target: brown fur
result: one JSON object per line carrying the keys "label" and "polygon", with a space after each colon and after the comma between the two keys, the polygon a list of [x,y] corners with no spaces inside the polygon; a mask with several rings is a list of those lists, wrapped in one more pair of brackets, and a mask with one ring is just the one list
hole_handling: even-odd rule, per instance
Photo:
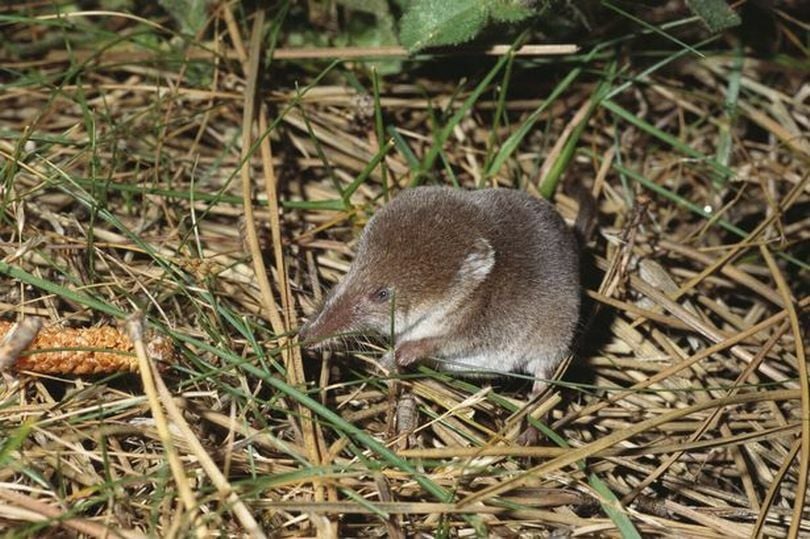
{"label": "brown fur", "polygon": [[[330,294],[321,312],[301,330],[304,339],[317,341],[341,332],[360,331],[390,334],[392,312],[396,314],[394,358],[401,366],[420,359],[435,359],[439,367],[462,373],[485,371],[497,373],[524,371],[543,379],[548,378],[567,353],[577,325],[580,297],[577,247],[573,235],[551,204],[517,190],[495,189],[468,191],[446,187],[425,187],[406,190],[376,214],[363,232],[354,262],[349,272]],[[394,302],[377,302],[378,290],[389,287]],[[543,387],[540,379],[534,389]]]}

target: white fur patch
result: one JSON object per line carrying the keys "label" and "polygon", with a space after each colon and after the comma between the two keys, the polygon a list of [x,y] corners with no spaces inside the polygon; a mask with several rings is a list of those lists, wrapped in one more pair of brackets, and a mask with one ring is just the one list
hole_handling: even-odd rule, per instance
{"label": "white fur patch", "polygon": [[448,303],[441,306],[431,311],[419,313],[414,313],[413,319],[409,319],[405,321],[403,326],[398,326],[406,328],[400,333],[398,332],[397,342],[408,340],[412,341],[427,338],[440,336],[446,334],[448,328],[445,322],[453,306]]}
{"label": "white fur patch", "polygon": [[475,354],[464,356],[444,358],[437,359],[437,366],[442,370],[452,372],[467,373],[485,376],[490,373],[494,375],[518,371],[522,371],[526,363],[526,355],[518,350],[506,348],[499,350],[485,350]]}
{"label": "white fur patch", "polygon": [[495,262],[495,251],[487,240],[483,238],[477,239],[473,248],[470,253],[468,253],[459,270],[459,277],[462,282],[470,279],[481,283],[489,274],[494,266]]}

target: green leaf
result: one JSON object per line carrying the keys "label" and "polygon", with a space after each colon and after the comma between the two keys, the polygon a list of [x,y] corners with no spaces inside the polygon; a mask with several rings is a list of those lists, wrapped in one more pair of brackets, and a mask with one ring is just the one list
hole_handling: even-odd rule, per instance
{"label": "green leaf", "polygon": [[413,0],[401,19],[400,38],[402,44],[412,52],[430,46],[458,44],[472,39],[486,23],[489,17],[489,3],[478,0]]}
{"label": "green leaf", "polygon": [[491,0],[490,5],[492,19],[499,22],[518,22],[534,15],[535,11],[525,5],[533,2],[526,2],[522,0]]}
{"label": "green leaf", "polygon": [[[371,48],[399,44],[396,28],[395,18],[391,13],[387,0],[336,0],[337,4],[341,5],[351,13],[348,18],[345,35],[339,35],[332,40],[332,45],[349,45],[367,47]],[[385,59],[365,62],[381,74],[386,75],[400,73],[402,69],[402,61],[398,59]]]}
{"label": "green leaf", "polygon": [[741,24],[741,20],[738,14],[728,6],[725,0],[687,0],[687,5],[702,21],[713,32],[719,32],[724,30]]}
{"label": "green leaf", "polygon": [[[373,23],[369,24],[367,17],[353,16],[346,27],[348,34],[345,38],[333,40],[336,45],[345,40],[350,45],[373,48],[399,44],[395,28],[394,19],[390,17],[372,19]],[[372,66],[382,75],[396,74],[402,72],[402,60],[398,59],[366,61],[368,66]]]}
{"label": "green leaf", "polygon": [[10,433],[7,438],[4,438],[0,444],[0,468],[5,468],[14,457],[14,452],[22,446],[34,424],[34,420],[28,420]]}
{"label": "green leaf", "polygon": [[183,33],[189,35],[196,35],[205,25],[208,18],[208,9],[210,4],[210,0],[159,0],[159,3],[179,24]]}

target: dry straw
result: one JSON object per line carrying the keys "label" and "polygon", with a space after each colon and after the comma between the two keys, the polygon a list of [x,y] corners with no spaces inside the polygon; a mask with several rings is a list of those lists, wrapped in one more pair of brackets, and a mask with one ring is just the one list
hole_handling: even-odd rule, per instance
{"label": "dry straw", "polygon": [[[568,60],[474,63],[491,82],[477,89],[478,75],[459,86],[462,71],[424,69],[385,79],[334,58],[294,60],[295,50],[257,59],[270,45],[265,32],[235,3],[217,3],[204,45],[178,49],[162,33],[169,23],[145,25],[135,18],[95,13],[39,21],[23,17],[4,26],[4,42],[16,44],[3,66],[23,75],[0,92],[0,154],[3,172],[0,232],[0,313],[4,320],[42,318],[48,325],[23,331],[0,348],[17,373],[3,378],[0,403],[0,527],[25,535],[43,535],[42,519],[93,536],[273,535],[278,537],[449,534],[705,537],[810,536],[810,511],[803,491],[810,457],[810,399],[805,361],[810,190],[807,90],[798,68],[745,56],[745,49],[699,59],[671,50],[610,62],[613,47]],[[410,371],[391,384],[374,365],[383,349],[362,340],[332,352],[301,352],[293,340],[297,323],[349,267],[357,233],[372,213],[414,180],[538,190],[538,176],[555,179],[559,172],[592,188],[599,204],[599,233],[590,247],[590,326],[568,371],[545,402],[528,403],[527,380],[463,380],[426,370]],[[129,336],[103,324],[135,310],[135,304],[168,329],[183,357],[163,374],[147,368],[153,352],[136,353]],[[515,443],[528,416],[546,424],[542,446],[525,448]],[[804,31],[786,12],[775,17],[787,45]],[[554,202],[573,221],[577,204],[559,190]],[[113,380],[58,375],[139,371]],[[59,25],[59,45],[42,46],[47,25]]]}

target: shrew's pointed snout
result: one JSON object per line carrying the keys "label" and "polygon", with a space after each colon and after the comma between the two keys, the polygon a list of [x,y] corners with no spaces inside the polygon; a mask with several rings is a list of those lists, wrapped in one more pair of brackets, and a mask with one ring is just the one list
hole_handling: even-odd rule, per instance
{"label": "shrew's pointed snout", "polygon": [[317,345],[328,338],[330,329],[323,324],[323,318],[324,312],[322,311],[313,314],[311,318],[301,326],[298,333],[300,342],[306,347],[312,347]]}
{"label": "shrew's pointed snout", "polygon": [[298,334],[299,340],[303,345],[308,346],[311,342],[311,330],[313,319],[309,319],[299,327]]}
{"label": "shrew's pointed snout", "polygon": [[352,309],[343,301],[333,301],[326,303],[320,311],[316,313],[305,323],[301,326],[298,333],[300,342],[307,347],[316,347],[325,344],[338,335],[347,332],[352,324]]}

